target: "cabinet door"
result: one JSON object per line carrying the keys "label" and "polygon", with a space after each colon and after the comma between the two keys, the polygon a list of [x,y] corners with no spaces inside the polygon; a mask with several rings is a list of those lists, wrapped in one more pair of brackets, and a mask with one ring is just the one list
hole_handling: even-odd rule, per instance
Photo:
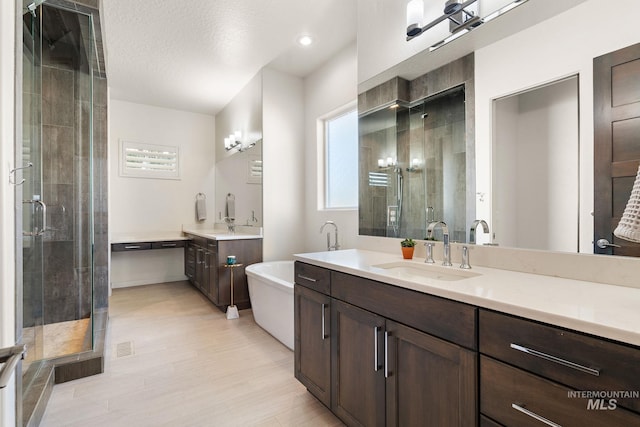
{"label": "cabinet door", "polygon": [[195,247],[196,257],[196,262],[195,277],[194,284],[200,289],[202,289],[202,283],[204,275],[204,248],[197,246]]}
{"label": "cabinet door", "polygon": [[385,319],[372,313],[334,299],[331,305],[332,319],[332,411],[348,425],[381,426],[385,425],[385,388],[383,342]]}
{"label": "cabinet door", "polygon": [[207,250],[205,258],[206,259],[205,268],[206,274],[205,272],[206,280],[205,293],[210,299],[214,299],[214,285],[217,281],[218,270],[217,265],[217,252]]}
{"label": "cabinet door", "polygon": [[192,283],[195,278],[196,261],[195,258],[195,248],[193,244],[189,242],[185,247],[185,257],[184,255],[185,263],[185,274]]}
{"label": "cabinet door", "polygon": [[459,346],[397,323],[387,320],[385,333],[386,381],[387,426],[477,426],[477,357],[475,353]]}
{"label": "cabinet door", "polygon": [[330,330],[330,312],[331,300],[328,296],[301,286],[296,285],[294,291],[295,301],[294,305],[295,367],[295,377],[317,398],[328,407],[331,403],[330,348],[331,335]]}

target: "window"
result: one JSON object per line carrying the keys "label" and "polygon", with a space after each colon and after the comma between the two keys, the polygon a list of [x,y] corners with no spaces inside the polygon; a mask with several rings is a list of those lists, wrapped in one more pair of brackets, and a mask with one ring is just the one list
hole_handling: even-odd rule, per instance
{"label": "window", "polygon": [[345,109],[324,119],[324,152],[325,156],[324,179],[324,208],[329,209],[355,209],[358,204],[358,142],[357,111],[351,104],[349,109]]}
{"label": "window", "polygon": [[167,179],[180,179],[179,156],[179,148],[172,146],[164,146],[139,143],[122,140],[120,142],[120,175],[126,177],[137,177]]}

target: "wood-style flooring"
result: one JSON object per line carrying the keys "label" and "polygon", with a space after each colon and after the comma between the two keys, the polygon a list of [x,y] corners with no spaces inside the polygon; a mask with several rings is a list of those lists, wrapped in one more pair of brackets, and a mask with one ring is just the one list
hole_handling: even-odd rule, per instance
{"label": "wood-style flooring", "polygon": [[293,377],[293,353],[255,324],[250,310],[240,311],[240,319],[229,320],[186,281],[116,289],[111,296],[105,373],[55,386],[41,426],[332,426],[343,425]]}

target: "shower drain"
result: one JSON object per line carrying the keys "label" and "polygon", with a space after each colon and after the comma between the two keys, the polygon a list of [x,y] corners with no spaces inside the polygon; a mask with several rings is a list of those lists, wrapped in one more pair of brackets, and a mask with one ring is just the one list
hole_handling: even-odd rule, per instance
{"label": "shower drain", "polygon": [[116,347],[116,358],[121,358],[131,356],[134,354],[133,342],[131,341],[125,341],[127,342],[122,342],[117,344]]}

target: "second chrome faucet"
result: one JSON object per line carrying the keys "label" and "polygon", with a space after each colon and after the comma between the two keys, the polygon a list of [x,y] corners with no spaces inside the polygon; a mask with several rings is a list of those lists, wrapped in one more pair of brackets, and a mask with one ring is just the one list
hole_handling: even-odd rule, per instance
{"label": "second chrome faucet", "polygon": [[[430,222],[427,227],[427,239],[431,239],[433,236],[433,231],[439,226],[441,226],[443,233],[443,266],[451,266],[451,254],[449,238],[449,231],[447,225],[442,221],[436,221],[434,222]],[[429,259],[429,255],[431,247],[427,243],[427,259],[424,261],[428,263],[433,263],[433,258]]]}

